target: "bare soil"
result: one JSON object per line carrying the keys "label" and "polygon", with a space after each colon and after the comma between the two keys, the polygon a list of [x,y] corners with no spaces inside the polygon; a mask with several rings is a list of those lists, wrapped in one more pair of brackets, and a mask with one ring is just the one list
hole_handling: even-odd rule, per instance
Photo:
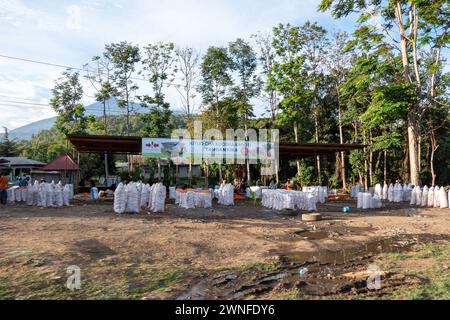
{"label": "bare soil", "polygon": [[[448,244],[450,239],[450,209],[412,207],[405,203],[396,204],[384,203],[382,209],[358,210],[353,200],[328,202],[317,209],[324,216],[322,221],[305,223],[301,221],[299,211],[274,211],[248,201],[239,201],[232,208],[214,204],[213,209],[197,209],[185,210],[169,202],[163,214],[146,213],[118,215],[113,212],[111,202],[99,203],[75,202],[71,207],[55,208],[28,207],[24,204],[0,206],[0,298],[7,299],[109,299],[113,298],[128,299],[215,299],[329,297],[366,296],[369,292],[366,285],[367,266],[385,254],[407,252],[413,245],[432,243]],[[371,295],[378,297],[390,294],[402,287],[419,285],[424,282],[420,277],[403,273],[399,270],[380,273],[385,287]],[[66,289],[67,266],[78,265],[81,271],[82,289],[73,291]],[[341,213],[344,206],[350,206],[350,214]]]}

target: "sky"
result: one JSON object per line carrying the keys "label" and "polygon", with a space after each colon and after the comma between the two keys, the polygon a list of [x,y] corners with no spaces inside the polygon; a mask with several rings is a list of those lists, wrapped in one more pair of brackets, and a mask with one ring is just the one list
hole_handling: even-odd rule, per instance
{"label": "sky", "polygon": [[[159,41],[172,42],[181,46],[191,46],[204,53],[207,47],[225,45],[239,37],[246,39],[258,31],[267,32],[280,23],[302,24],[307,21],[316,21],[331,32],[342,30],[351,31],[354,27],[353,19],[334,20],[329,13],[320,13],[316,10],[320,0],[165,0],[84,0],[80,1],[18,0],[0,0],[0,64],[0,127],[6,126],[10,130],[35,121],[55,116],[48,104],[54,82],[65,69],[6,58],[1,56],[7,56],[34,60],[80,68],[94,56],[102,53],[105,44],[126,40],[141,46]],[[180,97],[174,89],[168,89],[166,95],[173,108],[180,108]],[[94,93],[85,82],[85,96],[83,102],[88,104],[92,102]],[[264,112],[262,104],[256,102],[255,113],[260,116]],[[140,82],[141,92],[150,93],[149,84]]]}

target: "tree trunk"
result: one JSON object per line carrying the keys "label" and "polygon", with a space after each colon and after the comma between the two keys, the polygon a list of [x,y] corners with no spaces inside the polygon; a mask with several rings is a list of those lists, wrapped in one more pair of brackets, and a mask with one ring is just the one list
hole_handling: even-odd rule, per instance
{"label": "tree trunk", "polygon": [[432,128],[430,136],[431,146],[430,165],[430,169],[432,177],[432,184],[434,187],[436,180],[436,175],[434,165],[434,158],[435,152],[438,148],[438,147],[434,131]]}
{"label": "tree trunk", "polygon": [[223,179],[222,172],[222,170],[221,163],[218,163],[218,167],[219,179],[219,183],[221,183]]}
{"label": "tree trunk", "polygon": [[108,156],[106,152],[105,151],[104,158],[105,172],[106,186],[107,184],[107,180],[109,175],[108,168]]}
{"label": "tree trunk", "polygon": [[[297,121],[294,121],[294,128],[293,126],[294,132],[294,138],[296,143],[298,143],[298,130]],[[297,169],[297,175],[300,176],[300,161],[298,160],[296,161]]]}
{"label": "tree trunk", "polygon": [[[368,190],[368,170],[367,151],[367,147],[365,147],[363,148],[364,160],[364,188],[367,193]],[[365,131],[363,131],[363,140],[364,144],[367,144]]]}
{"label": "tree trunk", "polygon": [[[246,165],[247,181],[247,185],[250,186],[251,184],[250,164],[249,159],[248,158],[247,160],[246,158]],[[244,118],[244,123],[245,135],[247,142],[248,140],[248,132],[247,115],[245,115]]]}
{"label": "tree trunk", "polygon": [[[408,112],[407,119],[407,124],[409,156],[409,163],[410,183],[417,186],[420,185],[420,172],[418,160],[417,139],[419,132],[418,122],[414,113],[414,109],[418,106],[413,105]],[[394,11],[401,38],[400,45],[401,43],[401,53],[404,77],[405,81],[412,84],[413,82],[411,78],[409,68],[407,38],[405,34],[405,30],[403,22],[401,5],[399,1],[396,2]],[[418,20],[415,7],[410,8],[411,18],[414,12],[414,23],[410,20],[410,32],[415,38],[418,26],[417,22]],[[415,39],[412,40],[413,55],[415,71],[417,71],[417,60],[415,56]],[[416,86],[420,88],[420,77],[417,78],[418,73],[416,73]]]}
{"label": "tree trunk", "polygon": [[[340,143],[342,144],[344,143],[343,130],[342,122],[341,107],[340,103],[339,90],[338,86],[336,86],[337,92],[338,115],[338,119],[339,133]],[[345,153],[343,150],[341,153],[340,151],[341,161],[340,160],[341,168],[341,173],[342,185],[344,192],[347,191],[346,175],[345,168]]]}
{"label": "tree trunk", "polygon": [[189,162],[188,177],[189,185],[192,185],[192,161],[190,158]]}
{"label": "tree trunk", "polygon": [[387,184],[387,152],[388,151],[384,150],[384,169],[383,174],[384,184]]}
{"label": "tree trunk", "polygon": [[417,139],[418,134],[419,130],[418,129],[418,125],[414,113],[410,110],[408,113],[408,147],[409,151],[410,173],[410,183],[416,186],[420,186],[420,174],[418,162]]}
{"label": "tree trunk", "polygon": [[[316,163],[318,178],[318,182],[320,186],[322,182],[321,175],[321,168],[320,155],[316,155]],[[319,126],[318,122],[318,118],[317,114],[314,115],[315,123],[315,139],[316,143],[319,143],[319,133],[318,126]]]}
{"label": "tree trunk", "polygon": [[158,179],[160,183],[161,180],[161,167],[160,158],[158,158],[157,161],[158,175]]}
{"label": "tree trunk", "polygon": [[209,165],[207,159],[205,162],[205,188],[208,188],[209,184]]}
{"label": "tree trunk", "polygon": [[369,153],[369,176],[370,186],[373,186],[373,158],[372,141],[372,133],[369,129],[369,137],[370,141],[369,142],[370,146]]}

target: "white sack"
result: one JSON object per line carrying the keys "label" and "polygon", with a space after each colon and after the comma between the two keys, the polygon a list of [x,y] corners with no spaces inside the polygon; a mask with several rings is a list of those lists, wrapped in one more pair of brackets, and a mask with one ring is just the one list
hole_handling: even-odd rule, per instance
{"label": "white sack", "polygon": [[448,196],[444,188],[445,187],[441,187],[439,191],[439,202],[440,208],[447,208],[448,206]]}
{"label": "white sack", "polygon": [[428,198],[428,187],[426,186],[425,185],[422,191],[422,195],[421,204],[422,207],[426,207],[427,206]]}
{"label": "white sack", "polygon": [[122,183],[118,183],[120,184],[116,187],[114,194],[114,211],[117,213],[121,214],[125,212],[126,208],[127,195],[126,192],[124,185]]}

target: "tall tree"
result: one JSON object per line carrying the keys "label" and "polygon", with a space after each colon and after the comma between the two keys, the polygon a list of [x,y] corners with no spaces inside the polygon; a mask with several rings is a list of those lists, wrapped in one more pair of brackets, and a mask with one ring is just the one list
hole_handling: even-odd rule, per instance
{"label": "tall tree", "polygon": [[113,68],[112,79],[118,95],[118,107],[125,109],[126,115],[126,134],[130,135],[130,116],[134,111],[133,105],[134,95],[138,88],[137,84],[133,81],[133,76],[136,70],[136,66],[140,59],[139,47],[125,41],[118,43],[114,43],[105,46],[104,57],[112,62],[114,69]]}
{"label": "tall tree", "polygon": [[[259,94],[261,86],[261,79],[256,75],[257,61],[257,57],[252,47],[242,39],[238,38],[236,41],[229,43],[229,50],[232,61],[232,69],[236,71],[238,80],[233,89],[234,96],[238,104],[237,109],[238,113],[242,120],[246,137],[248,140],[248,118],[254,116],[253,111],[253,107],[250,100]],[[250,163],[246,159],[247,180],[247,184],[251,185]]]}
{"label": "tall tree", "polygon": [[[174,46],[172,42],[167,44],[159,42],[147,45],[144,49],[144,58],[143,60],[144,72],[152,88],[153,96],[145,95],[140,97],[141,105],[148,109],[148,112],[140,115],[140,120],[144,123],[141,131],[143,135],[151,137],[165,136],[169,136],[171,128],[169,124],[171,115],[170,105],[165,99],[163,88],[173,81],[173,67],[174,59],[173,54]],[[158,168],[158,178],[161,179],[161,169],[160,158],[157,162]]]}
{"label": "tall tree", "polygon": [[173,80],[173,70],[174,58],[173,53],[174,47],[173,43],[166,44],[159,42],[160,43],[150,44],[144,48],[143,71],[151,86],[153,95],[145,95],[140,98],[143,106],[149,109],[148,112],[140,115],[140,120],[144,122],[141,130],[144,135],[152,137],[163,136],[169,136],[171,127],[168,125],[171,115],[170,104],[165,101],[165,95],[163,91],[164,87],[169,85]]}
{"label": "tall tree", "polygon": [[[326,57],[327,51],[329,44],[327,37],[327,31],[316,23],[312,23],[308,21],[300,27],[300,36],[302,40],[301,47],[305,59],[303,67],[304,67],[308,75],[309,89],[311,93],[311,98],[310,107],[314,125],[314,139],[316,143],[319,143],[320,135],[320,106],[319,101],[320,99],[319,94],[320,92],[319,87],[324,75],[324,57]],[[316,168],[318,176],[318,183],[322,184],[321,165],[320,156],[316,155]]]}
{"label": "tall tree", "polygon": [[196,83],[198,76],[198,67],[200,56],[198,52],[194,48],[186,47],[182,48],[180,47],[175,50],[177,66],[176,67],[177,72],[180,76],[179,83],[176,83],[175,86],[181,97],[181,101],[186,115],[189,121],[192,121],[193,114],[195,110],[194,100],[196,95]]}
{"label": "tall tree", "polygon": [[271,33],[262,33],[260,32],[252,36],[255,40],[259,51],[259,59],[261,64],[262,70],[262,74],[264,78],[263,93],[263,97],[268,103],[268,107],[265,109],[269,112],[271,119],[272,125],[276,124],[275,123],[276,117],[278,110],[278,96],[277,91],[275,86],[271,84],[268,80],[269,74],[273,67],[275,60],[275,51],[272,45],[273,37]]}
{"label": "tall tree", "polygon": [[[294,141],[299,142],[300,137],[299,128],[304,131],[308,129],[308,110],[310,106],[310,91],[308,85],[308,74],[304,67],[305,63],[305,58],[302,46],[304,42],[301,36],[301,32],[299,27],[288,24],[285,25],[281,24],[273,28],[273,45],[276,55],[276,59],[270,71],[268,81],[270,86],[276,89],[280,96],[280,108],[282,111],[279,115],[279,124],[292,125],[293,131]],[[301,168],[300,161],[297,160],[297,175],[300,175]]]}
{"label": "tall tree", "polygon": [[91,63],[85,64],[83,68],[87,71],[85,77],[89,80],[96,93],[95,92],[95,97],[96,101],[101,103],[103,107],[103,122],[97,129],[101,130],[106,134],[108,134],[108,110],[110,106],[109,103],[110,99],[117,96],[118,92],[112,83],[112,74],[113,68],[112,61],[104,55],[102,56],[95,56],[91,59]]}
{"label": "tall tree", "polygon": [[55,86],[52,90],[53,97],[50,101],[51,106],[57,114],[57,119],[55,125],[58,130],[64,134],[74,134],[85,133],[89,125],[93,120],[93,116],[86,116],[84,106],[80,103],[83,96],[83,89],[80,80],[79,72],[74,72],[70,70],[67,70],[63,72],[61,77],[55,82]]}
{"label": "tall tree", "polygon": [[[342,85],[347,78],[352,65],[355,55],[351,50],[345,50],[349,41],[349,37],[347,33],[343,32],[337,32],[332,38],[328,48],[325,63],[333,85],[332,89],[335,94],[336,105],[337,109],[337,120],[339,132],[339,141],[342,145],[344,142],[344,124],[343,122],[344,104],[341,98],[340,93]],[[346,165],[345,152],[340,152],[340,173],[342,181],[342,186],[344,190],[348,190],[346,175]]]}
{"label": "tall tree", "polygon": [[[230,104],[224,103],[224,101],[233,83],[230,72],[233,65],[233,62],[226,47],[209,47],[203,58],[201,65],[201,77],[198,91],[202,94],[203,101],[203,105],[207,107],[207,113],[211,116],[215,128],[220,129],[226,129],[226,122],[222,120],[226,119],[226,108],[224,108]],[[219,180],[222,180],[222,168],[220,162],[218,166],[219,172]],[[205,167],[209,167],[207,163]]]}
{"label": "tall tree", "polygon": [[[198,69],[200,54],[195,49],[188,47],[180,48],[180,47],[175,50],[177,61],[177,66],[176,68],[177,72],[180,76],[179,82],[174,85],[180,95],[183,108],[187,118],[187,127],[192,130],[193,126],[193,119],[195,108],[196,87],[198,78]],[[188,173],[189,184],[192,184],[192,159],[190,159]]]}
{"label": "tall tree", "polygon": [[[103,54],[102,56],[94,56],[91,60],[91,64],[86,64],[84,67],[87,73],[85,77],[89,80],[92,86],[96,92],[95,97],[96,101],[101,103],[103,107],[103,124],[99,120],[92,125],[96,128],[95,129],[103,131],[106,136],[108,133],[108,117],[107,108],[109,112],[109,103],[111,98],[115,97],[118,93],[116,88],[112,84],[112,74],[113,66],[111,60]],[[108,158],[108,154],[105,152],[104,156],[105,178],[108,179],[109,173]]]}

